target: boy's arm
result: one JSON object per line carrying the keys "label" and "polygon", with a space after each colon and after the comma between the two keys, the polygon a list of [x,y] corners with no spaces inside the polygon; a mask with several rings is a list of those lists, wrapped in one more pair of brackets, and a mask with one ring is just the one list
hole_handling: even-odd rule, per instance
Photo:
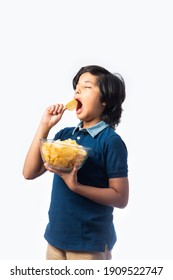
{"label": "boy's arm", "polygon": [[75,166],[71,173],[65,173],[57,171],[49,167],[45,164],[46,169],[50,171],[51,172],[57,173],[64,181],[69,188],[76,193],[89,199],[97,203],[113,207],[122,208],[123,208],[127,205],[128,201],[129,193],[129,184],[128,179],[127,177],[119,178],[113,178],[109,179],[109,188],[100,188],[92,186],[83,185],[78,182],[77,179],[77,166]]}
{"label": "boy's arm", "polygon": [[45,111],[41,120],[40,124],[33,140],[27,154],[24,162],[23,171],[23,175],[25,179],[34,179],[42,174],[46,171],[46,169],[42,160],[40,150],[40,141],[39,139],[43,138],[47,138],[49,132],[52,127],[59,122],[65,110],[64,109],[64,105],[60,104],[56,104],[56,105],[49,106]]}
{"label": "boy's arm", "polygon": [[40,150],[40,138],[46,138],[48,134],[48,131],[46,126],[44,130],[44,126],[40,125],[36,133],[34,138],[28,151],[24,162],[23,171],[23,175],[25,179],[34,179],[44,173],[46,170],[44,166],[43,159],[42,161]]}
{"label": "boy's arm", "polygon": [[100,188],[83,185],[77,184],[74,190],[77,193],[88,198],[89,199],[97,203],[105,205],[119,208],[123,208],[127,205],[128,201],[129,193],[129,185],[128,178],[126,177],[124,178],[115,178],[109,179],[109,188]]}

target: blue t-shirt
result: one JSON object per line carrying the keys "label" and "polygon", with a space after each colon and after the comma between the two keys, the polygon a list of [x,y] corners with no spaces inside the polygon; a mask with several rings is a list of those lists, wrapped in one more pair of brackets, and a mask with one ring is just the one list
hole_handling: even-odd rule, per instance
{"label": "blue t-shirt", "polygon": [[[116,234],[113,222],[113,207],[102,205],[94,202],[70,190],[61,178],[56,174],[54,174],[49,215],[49,221],[44,235],[49,244],[57,248],[65,250],[86,251],[104,251],[107,244],[109,250],[112,249],[116,241]],[[109,178],[127,177],[128,172],[127,167],[127,149],[125,144],[119,135],[108,125],[102,121],[89,129],[81,129],[80,125],[76,128],[72,127],[63,129],[56,134],[54,140],[60,139],[63,140],[70,138],[75,140],[79,144],[91,148],[89,155],[85,163],[78,171],[77,176],[79,183],[100,188],[109,188]]]}

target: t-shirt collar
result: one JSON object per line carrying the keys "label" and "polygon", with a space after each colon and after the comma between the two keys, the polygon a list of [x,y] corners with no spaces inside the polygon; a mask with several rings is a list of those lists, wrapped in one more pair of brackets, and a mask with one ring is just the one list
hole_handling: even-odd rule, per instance
{"label": "t-shirt collar", "polygon": [[76,133],[74,132],[78,130],[85,131],[87,131],[93,138],[100,132],[104,129],[110,125],[104,122],[105,121],[100,121],[100,122],[90,127],[86,128],[82,128],[82,121],[74,128],[76,129],[74,129],[72,134]]}

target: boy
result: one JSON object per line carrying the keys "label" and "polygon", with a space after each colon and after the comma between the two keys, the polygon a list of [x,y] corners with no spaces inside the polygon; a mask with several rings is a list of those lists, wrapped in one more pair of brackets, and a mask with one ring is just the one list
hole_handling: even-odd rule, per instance
{"label": "boy", "polygon": [[54,140],[61,139],[59,140],[71,139],[76,140],[78,144],[92,148],[84,165],[79,170],[76,165],[70,173],[66,173],[55,170],[43,163],[40,153],[39,142],[39,138],[47,138],[50,130],[54,126],[60,121],[65,111],[65,106],[62,104],[56,104],[48,107],[44,113],[37,131],[26,157],[23,169],[23,174],[26,179],[33,179],[41,175],[47,170],[54,174],[50,207],[49,212],[49,222],[46,228],[44,236],[48,243],[47,254],[47,259],[55,260],[106,260],[111,259],[111,251],[116,241],[116,234],[113,223],[113,213],[114,207],[123,208],[127,205],[129,192],[127,162],[127,150],[125,144],[119,135],[115,131],[115,127],[119,124],[122,112],[122,104],[125,99],[125,85],[122,77],[111,73],[103,67],[95,65],[90,65],[81,68],[73,79],[74,98],[77,102],[76,113],[80,123],[75,127],[67,127],[61,130],[55,135]]}

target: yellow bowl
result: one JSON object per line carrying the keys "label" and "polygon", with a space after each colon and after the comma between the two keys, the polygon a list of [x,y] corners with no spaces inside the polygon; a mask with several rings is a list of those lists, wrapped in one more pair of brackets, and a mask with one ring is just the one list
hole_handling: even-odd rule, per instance
{"label": "yellow bowl", "polygon": [[76,163],[78,165],[78,169],[82,167],[82,166],[86,160],[87,159],[90,148],[81,146],[77,144],[75,140],[68,139],[63,141],[59,140],[45,139],[40,139],[40,149],[43,162],[45,162],[51,167],[57,170],[64,172],[70,172],[73,168]]}

